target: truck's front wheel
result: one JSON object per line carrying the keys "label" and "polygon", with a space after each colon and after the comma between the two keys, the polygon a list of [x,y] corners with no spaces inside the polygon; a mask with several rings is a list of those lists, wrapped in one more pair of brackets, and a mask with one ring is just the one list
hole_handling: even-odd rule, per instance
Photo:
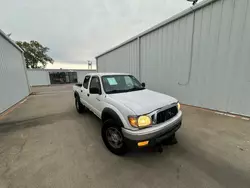
{"label": "truck's front wheel", "polygon": [[81,102],[78,96],[77,98],[76,96],[75,101],[75,106],[78,113],[83,113],[85,109],[85,107]]}
{"label": "truck's front wheel", "polygon": [[123,155],[127,152],[127,148],[125,144],[123,135],[121,129],[118,125],[116,125],[115,121],[111,119],[108,120],[104,122],[104,126],[102,128],[102,138],[107,148],[113,153],[117,155]]}

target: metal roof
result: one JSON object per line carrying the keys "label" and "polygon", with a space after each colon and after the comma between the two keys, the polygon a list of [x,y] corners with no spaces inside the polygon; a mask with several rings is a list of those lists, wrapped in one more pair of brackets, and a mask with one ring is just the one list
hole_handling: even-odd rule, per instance
{"label": "metal roof", "polygon": [[96,59],[110,52],[115,50],[116,49],[141,37],[162,27],[168,24],[185,16],[191,13],[196,10],[200,9],[216,1],[220,1],[218,0],[205,0],[181,12],[158,24],[143,32],[133,37],[118,45],[100,54],[95,57]]}
{"label": "metal roof", "polygon": [[65,72],[80,71],[97,71],[94,69],[26,69],[29,71],[46,71],[50,72],[48,71],[61,72]]}
{"label": "metal roof", "polygon": [[22,53],[23,53],[23,50],[9,37],[0,29],[0,35],[4,37],[2,38],[4,38],[16,48]]}

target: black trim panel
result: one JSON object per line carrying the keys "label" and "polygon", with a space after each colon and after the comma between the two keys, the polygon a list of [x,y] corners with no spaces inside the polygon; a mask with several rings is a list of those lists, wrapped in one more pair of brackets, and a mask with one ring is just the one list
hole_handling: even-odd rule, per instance
{"label": "black trim panel", "polygon": [[119,116],[115,111],[110,108],[105,108],[102,113],[102,120],[105,120],[108,115],[109,118],[108,119],[110,118],[114,120],[120,127],[124,127],[124,126]]}

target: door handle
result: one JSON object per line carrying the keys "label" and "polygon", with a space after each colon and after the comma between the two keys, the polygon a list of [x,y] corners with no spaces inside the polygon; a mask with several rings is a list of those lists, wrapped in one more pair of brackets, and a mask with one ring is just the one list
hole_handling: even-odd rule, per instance
{"label": "door handle", "polygon": [[86,95],[89,97],[89,94]]}
{"label": "door handle", "polygon": [[98,99],[97,97],[96,100],[100,101],[99,97]]}

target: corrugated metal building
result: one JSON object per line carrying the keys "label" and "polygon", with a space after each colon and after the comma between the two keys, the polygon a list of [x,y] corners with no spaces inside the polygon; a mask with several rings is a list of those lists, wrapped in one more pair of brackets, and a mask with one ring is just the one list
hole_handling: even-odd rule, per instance
{"label": "corrugated metal building", "polygon": [[26,69],[22,50],[8,37],[0,30],[0,113],[1,113],[20,101],[24,98],[29,95],[30,91],[30,90],[26,73]]}
{"label": "corrugated metal building", "polygon": [[206,0],[186,10],[175,16],[96,57],[97,61],[97,68],[98,72],[128,72],[133,74],[142,81],[146,82],[148,88],[174,96],[179,99],[182,103],[249,116],[250,114],[250,72],[250,0]]}
{"label": "corrugated metal building", "polygon": [[30,86],[34,86],[51,85],[50,73],[65,72],[76,72],[77,76],[77,82],[83,82],[85,75],[92,72],[96,72],[96,70],[81,70],[63,69],[28,69],[27,71],[29,83],[30,83]]}

